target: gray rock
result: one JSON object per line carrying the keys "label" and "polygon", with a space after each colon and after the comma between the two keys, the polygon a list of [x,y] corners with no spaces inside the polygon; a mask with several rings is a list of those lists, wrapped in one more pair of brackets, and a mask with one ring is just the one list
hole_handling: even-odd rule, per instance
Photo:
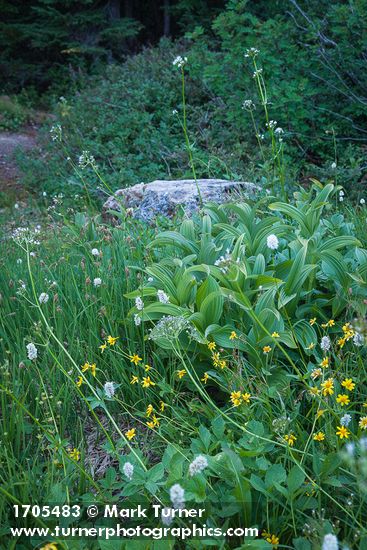
{"label": "gray rock", "polygon": [[182,207],[189,216],[200,207],[199,187],[202,203],[214,202],[219,204],[231,200],[231,195],[236,192],[249,197],[254,195],[260,190],[254,183],[212,179],[201,179],[199,180],[175,180],[171,181],[157,180],[147,184],[141,183],[129,188],[119,190],[104,203],[102,213],[104,219],[110,219],[114,216],[108,211],[121,211],[121,206],[132,210],[132,215],[140,220],[151,221],[156,215],[173,216],[178,207]]}

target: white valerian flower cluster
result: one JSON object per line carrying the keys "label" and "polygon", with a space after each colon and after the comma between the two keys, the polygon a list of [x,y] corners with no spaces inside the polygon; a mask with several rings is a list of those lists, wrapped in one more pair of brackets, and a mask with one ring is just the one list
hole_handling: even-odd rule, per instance
{"label": "white valerian flower cluster", "polygon": [[101,286],[102,282],[102,279],[98,277],[96,278],[94,278],[93,283],[95,287],[97,287]]}
{"label": "white valerian flower cluster", "polygon": [[106,382],[104,385],[104,392],[106,397],[110,399],[113,398],[113,397],[115,393],[115,386],[113,382]]}
{"label": "white valerian flower cluster", "polygon": [[182,68],[186,65],[188,61],[187,57],[177,56],[174,60],[172,64],[175,66],[179,67],[177,68]]}
{"label": "white valerian flower cluster", "polygon": [[259,68],[255,70],[253,74],[253,78],[255,79],[256,78],[262,74],[263,70],[262,68]]}
{"label": "white valerian flower cluster", "polygon": [[361,198],[359,202],[360,202],[361,205],[365,205],[366,202],[364,198]]}
{"label": "white valerian flower cluster", "polygon": [[40,245],[40,241],[38,240],[38,236],[40,233],[40,227],[39,225],[33,228],[27,227],[18,227],[13,231],[12,235],[12,239],[19,243],[27,243],[31,245]]}
{"label": "white valerian flower cluster", "polygon": [[291,419],[289,416],[280,416],[282,417],[275,418],[272,423],[272,424],[274,431],[280,434],[285,433],[288,429]]}
{"label": "white valerian flower cluster", "polygon": [[277,121],[273,120],[270,120],[267,124],[266,122],[266,127],[269,129],[274,130],[277,126]]}
{"label": "white valerian flower cluster", "polygon": [[62,128],[60,124],[56,124],[51,127],[50,132],[51,138],[53,141],[57,141],[61,142],[62,140]]}
{"label": "white valerian flower cluster", "polygon": [[335,170],[337,167],[337,163],[334,161],[331,165],[331,169]]}
{"label": "white valerian flower cluster", "polygon": [[205,456],[201,455],[200,455],[194,459],[189,466],[189,475],[192,476],[202,472],[204,469],[208,467],[208,462]]}
{"label": "white valerian flower cluster", "polygon": [[134,466],[130,462],[126,462],[123,467],[123,472],[127,479],[130,480],[133,478],[134,470]]}
{"label": "white valerian flower cluster", "polygon": [[281,143],[283,141],[283,137],[284,132],[283,128],[280,127],[276,127],[274,131],[275,136],[277,137],[279,142]]}
{"label": "white valerian flower cluster", "polygon": [[279,241],[275,234],[270,234],[267,238],[267,247],[272,250],[277,250],[279,246]]}
{"label": "white valerian flower cluster", "polygon": [[91,253],[94,257],[98,257],[100,254],[99,250],[97,248],[93,248],[91,251]]}
{"label": "white valerian flower cluster", "polygon": [[330,350],[331,345],[331,341],[329,337],[327,336],[323,336],[321,340],[320,346],[323,351],[327,351]]}
{"label": "white valerian flower cluster", "polygon": [[46,293],[44,292],[40,294],[38,299],[39,299],[40,304],[46,304],[49,300],[49,295]]}
{"label": "white valerian flower cluster", "polygon": [[135,307],[140,311],[144,309],[144,303],[140,296],[137,296],[135,300]]}
{"label": "white valerian flower cluster", "polygon": [[[233,262],[232,256],[229,248],[227,248],[225,254],[225,255],[220,256],[214,263],[214,265],[220,268],[220,269],[223,273],[227,273],[230,267]],[[239,258],[237,258],[236,263],[237,263],[241,262]]]}
{"label": "white valerian flower cluster", "polygon": [[185,502],[185,492],[179,483],[173,485],[170,489],[170,497],[172,505],[174,509],[180,509],[184,508]]}
{"label": "white valerian flower cluster", "polygon": [[242,109],[244,109],[250,111],[257,109],[255,103],[250,99],[248,99],[244,101],[242,105]]}
{"label": "white valerian flower cluster", "polygon": [[253,47],[247,49],[244,55],[245,58],[249,58],[250,57],[255,58],[260,52],[257,48]]}
{"label": "white valerian flower cluster", "polygon": [[38,351],[34,343],[30,343],[26,345],[28,359],[33,360],[37,359]]}
{"label": "white valerian flower cluster", "polygon": [[322,549],[323,550],[338,550],[339,545],[338,544],[338,540],[336,536],[332,534],[326,534],[323,540]]}
{"label": "white valerian flower cluster", "polygon": [[339,202],[343,202],[345,194],[343,190],[340,190],[339,193]]}
{"label": "white valerian flower cluster", "polygon": [[172,342],[175,342],[181,333],[185,330],[190,329],[190,322],[183,317],[167,316],[163,316],[158,322],[150,332],[149,338],[154,341],[161,338],[165,338]]}
{"label": "white valerian flower cluster", "polygon": [[157,297],[160,303],[167,304],[168,304],[170,300],[169,301],[169,296],[162,290],[158,290],[157,293]]}
{"label": "white valerian flower cluster", "polygon": [[80,156],[79,155],[78,162],[79,166],[83,169],[87,167],[89,165],[93,167],[94,168],[96,168],[96,162],[94,156],[90,154],[90,152],[86,150],[84,150]]}

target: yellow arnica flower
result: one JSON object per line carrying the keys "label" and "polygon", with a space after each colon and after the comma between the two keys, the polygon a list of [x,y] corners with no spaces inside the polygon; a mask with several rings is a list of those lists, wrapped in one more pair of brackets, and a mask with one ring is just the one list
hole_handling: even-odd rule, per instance
{"label": "yellow arnica flower", "polygon": [[132,440],[136,435],[136,430],[137,429],[133,428],[131,429],[126,432],[125,431],[125,435],[128,440]]}
{"label": "yellow arnica flower", "polygon": [[209,342],[207,346],[210,351],[211,351],[215,350],[216,346],[215,342]]}
{"label": "yellow arnica flower", "polygon": [[319,442],[324,441],[325,437],[325,434],[321,431],[320,431],[314,435],[313,438],[314,441],[318,441]]}
{"label": "yellow arnica flower", "polygon": [[222,370],[227,366],[227,362],[224,360],[220,360],[218,365]]}
{"label": "yellow arnica flower", "polygon": [[139,382],[139,380],[137,376],[136,375],[132,375],[132,377],[130,383],[131,384],[135,384]]}
{"label": "yellow arnica flower", "polygon": [[278,332],[274,332],[270,335],[274,338],[279,338],[280,336]]}
{"label": "yellow arnica flower", "polygon": [[230,395],[230,399],[234,407],[238,407],[241,403],[241,392],[239,391],[232,391]]}
{"label": "yellow arnica flower", "polygon": [[208,382],[209,376],[207,372],[205,372],[203,376],[203,378],[201,378],[201,381],[205,383],[203,384],[206,384],[207,380]]}
{"label": "yellow arnica flower", "polygon": [[142,384],[143,388],[147,388],[151,386],[153,386],[156,384],[151,380],[150,376],[146,376],[148,377],[143,377]]}
{"label": "yellow arnica flower", "polygon": [[95,363],[91,364],[90,365],[87,361],[81,368],[82,368],[82,372],[85,372],[89,370],[91,371],[92,376],[96,377],[96,365]]}
{"label": "yellow arnica flower", "polygon": [[363,418],[362,416],[359,422],[359,427],[363,429],[363,430],[367,429],[367,416],[364,416]]}
{"label": "yellow arnica flower", "polygon": [[58,550],[58,548],[56,544],[54,543],[47,543],[47,544],[40,548],[40,550]]}
{"label": "yellow arnica flower", "polygon": [[83,383],[83,377],[81,376],[79,376],[76,382],[76,384],[79,388]]}
{"label": "yellow arnica flower", "polygon": [[348,439],[350,434],[349,430],[344,426],[340,426],[342,427],[337,427],[336,435],[341,439],[345,438]]}
{"label": "yellow arnica flower", "polygon": [[314,387],[310,387],[309,390],[309,394],[312,396],[318,396],[320,394],[320,390],[316,386]]}
{"label": "yellow arnica flower", "polygon": [[247,393],[242,394],[242,399],[244,403],[249,404],[250,402],[251,394],[246,392]]}
{"label": "yellow arnica flower", "polygon": [[355,384],[356,385],[351,378],[348,378],[343,381],[342,381],[341,385],[347,389],[345,390],[351,391],[355,388]]}
{"label": "yellow arnica flower", "polygon": [[151,370],[152,367],[150,365],[146,364],[144,367],[145,372],[149,372],[147,371]]}
{"label": "yellow arnica flower", "polygon": [[107,347],[107,344],[104,342],[103,344],[99,346],[99,349],[101,349],[102,354]]}
{"label": "yellow arnica flower", "polygon": [[276,549],[278,544],[279,544],[279,537],[278,537],[274,534],[272,534],[272,535],[266,538],[266,541],[271,544],[272,544],[273,548]]}
{"label": "yellow arnica flower", "polygon": [[318,419],[327,411],[324,409],[319,409],[316,414],[316,419]]}
{"label": "yellow arnica flower", "polygon": [[161,412],[164,412],[165,407],[165,403],[162,401],[160,401],[160,405],[159,407]]}
{"label": "yellow arnica flower", "polygon": [[342,406],[348,405],[350,403],[350,399],[348,395],[346,394],[338,394],[336,401]]}
{"label": "yellow arnica flower", "polygon": [[321,376],[322,374],[322,373],[321,369],[313,369],[310,375],[311,379],[314,380]]}
{"label": "yellow arnica flower", "polygon": [[80,459],[80,451],[78,451],[75,447],[74,449],[70,449],[68,453],[70,457],[71,458],[76,461],[79,461]]}
{"label": "yellow arnica flower", "polygon": [[309,324],[312,326],[316,323],[317,319],[315,316],[314,318],[313,318],[309,320]]}
{"label": "yellow arnica flower", "polygon": [[183,378],[186,374],[188,372],[184,369],[177,371],[177,375],[179,379]]}
{"label": "yellow arnica flower", "polygon": [[153,414],[152,420],[148,422],[147,421],[147,426],[152,429],[159,426],[159,421],[155,414],[154,416]]}
{"label": "yellow arnica flower", "polygon": [[285,441],[287,442],[289,446],[293,446],[297,438],[292,434],[288,434],[284,436]]}
{"label": "yellow arnica flower", "polygon": [[334,379],[332,378],[330,378],[321,384],[321,385],[323,392],[323,394],[324,396],[333,395],[334,391]]}
{"label": "yellow arnica flower", "polygon": [[263,352],[264,354],[268,354],[271,350],[272,349],[271,347],[267,345],[268,346],[264,346],[263,348]]}
{"label": "yellow arnica flower", "polygon": [[232,331],[229,337],[230,340],[237,339],[238,337],[237,333],[234,331]]}
{"label": "yellow arnica flower", "polygon": [[146,410],[146,416],[149,417],[153,413],[154,409],[152,405],[150,404],[149,404]]}
{"label": "yellow arnica flower", "polygon": [[107,338],[107,341],[110,346],[116,345],[115,344],[116,342],[119,337],[113,337],[109,335]]}
{"label": "yellow arnica flower", "polygon": [[217,353],[213,353],[212,356],[213,365],[216,367],[217,366],[219,366],[220,360],[220,355],[217,351]]}
{"label": "yellow arnica flower", "polygon": [[346,342],[346,338],[344,337],[342,337],[337,340],[337,345],[341,348],[343,348]]}
{"label": "yellow arnica flower", "polygon": [[326,357],[321,361],[320,365],[322,368],[326,368],[330,366],[329,365],[330,362],[328,357]]}
{"label": "yellow arnica flower", "polygon": [[142,358],[141,358],[136,354],[134,354],[129,356],[130,362],[134,363],[137,366],[142,360]]}
{"label": "yellow arnica flower", "polygon": [[321,324],[322,328],[326,328],[331,327],[335,325],[335,321],[332,319],[331,319],[326,323]]}

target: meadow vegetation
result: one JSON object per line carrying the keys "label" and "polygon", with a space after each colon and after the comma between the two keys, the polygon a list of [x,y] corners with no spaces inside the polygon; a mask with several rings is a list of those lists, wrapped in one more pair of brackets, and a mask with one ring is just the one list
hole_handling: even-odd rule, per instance
{"label": "meadow vegetation", "polygon": [[[367,327],[367,252],[365,192],[363,185],[363,142],[365,117],[362,79],[351,78],[363,63],[353,57],[361,44],[366,2],[328,4],[325,20],[313,2],[312,22],[291,2],[302,22],[309,48],[300,48],[292,23],[276,13],[264,20],[249,11],[247,2],[231,0],[210,24],[198,25],[177,42],[166,39],[119,64],[111,64],[102,75],[84,76],[77,93],[58,99],[53,118],[40,129],[42,149],[18,158],[30,196],[27,203],[3,210],[0,267],[0,524],[1,548],[94,549],[220,548],[225,549],[365,550],[367,543],[367,376],[365,372]],[[128,508],[158,504],[167,509],[168,516],[146,519],[145,526],[183,526],[170,509],[205,507],[204,524],[217,528],[257,527],[258,536],[228,538],[210,535],[183,541],[173,535],[164,540],[53,539],[49,537],[9,537],[9,526],[91,526],[88,517],[14,517],[13,505],[79,505],[84,512],[89,504],[122,503]],[[179,210],[174,218],[158,217],[147,225],[128,208],[114,213],[117,223],[106,222],[100,214],[101,198],[118,188],[157,178],[216,177],[253,180],[258,186],[258,194],[250,199],[238,193],[226,204],[204,203],[191,217]],[[4,129],[16,129],[25,112],[1,118]],[[307,74],[321,44],[330,46],[312,76]],[[338,87],[325,77],[337,67]],[[345,46],[352,35],[357,42]]]}

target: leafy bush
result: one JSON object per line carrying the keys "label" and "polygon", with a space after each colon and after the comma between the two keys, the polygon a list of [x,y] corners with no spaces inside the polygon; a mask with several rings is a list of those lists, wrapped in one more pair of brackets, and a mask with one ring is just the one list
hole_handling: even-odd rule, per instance
{"label": "leafy bush", "polygon": [[[148,266],[145,271],[152,281],[144,285],[128,297],[135,298],[142,295],[145,305],[141,312],[135,307],[132,311],[146,321],[158,320],[167,315],[184,319],[193,324],[200,335],[201,351],[208,354],[206,343],[212,340],[222,348],[243,350],[253,365],[261,365],[264,361],[262,350],[265,346],[285,347],[298,353],[300,346],[310,357],[318,338],[316,331],[307,320],[316,317],[323,322],[342,315],[354,301],[358,303],[359,314],[364,315],[366,308],[362,306],[367,291],[356,282],[367,269],[367,252],[360,248],[352,227],[340,214],[324,217],[336,190],[332,184],[322,187],[317,182],[310,191],[297,192],[295,205],[272,201],[268,197],[252,207],[247,203],[226,204],[205,208],[206,213],[199,221],[185,220],[178,231],[164,231],[149,246],[159,259],[159,251],[164,249],[164,257],[158,263]],[[187,345],[187,336],[184,332],[181,336],[183,349],[192,350],[194,344]],[[156,293],[160,289],[166,293],[168,303],[161,303]],[[167,339],[156,338],[157,342],[167,347]],[[240,340],[228,338],[234,330]]]}
{"label": "leafy bush", "polygon": [[30,116],[30,112],[19,103],[15,97],[11,98],[7,96],[0,96],[0,130],[11,131],[16,130],[23,125],[29,120]]}
{"label": "leafy bush", "polygon": [[[283,129],[285,174],[290,185],[300,173],[306,177],[316,172],[322,179],[331,178],[353,189],[355,180],[363,181],[363,144],[365,140],[364,84],[362,67],[364,60],[360,53],[364,47],[363,23],[367,16],[366,0],[347,6],[341,3],[310,4],[308,13],[301,12],[293,2],[292,16],[280,6],[275,12],[253,8],[244,0],[232,0],[214,21],[210,32],[201,28],[193,29],[184,40],[173,42],[165,39],[155,48],[147,49],[120,65],[108,66],[103,77],[90,77],[76,95],[60,102],[57,109],[58,122],[63,126],[69,154],[74,161],[85,148],[89,149],[106,173],[113,188],[123,187],[157,178],[174,178],[186,176],[189,172],[187,154],[182,144],[181,133],[182,103],[179,77],[171,63],[178,54],[188,56],[189,62],[185,70],[186,76],[189,136],[198,176],[238,178],[260,181],[264,187],[269,187],[269,168],[258,147],[258,141],[264,136],[263,146],[266,151],[270,146],[253,76],[254,68],[250,60],[244,57],[247,49],[255,46],[260,52],[257,62],[267,84],[267,107],[270,119]],[[64,192],[74,192],[75,180],[65,162],[65,153],[45,144],[46,161],[35,160],[34,171],[27,171],[30,183],[36,170],[38,182],[44,187],[54,185]],[[253,119],[243,108],[244,99],[254,103]]]}

